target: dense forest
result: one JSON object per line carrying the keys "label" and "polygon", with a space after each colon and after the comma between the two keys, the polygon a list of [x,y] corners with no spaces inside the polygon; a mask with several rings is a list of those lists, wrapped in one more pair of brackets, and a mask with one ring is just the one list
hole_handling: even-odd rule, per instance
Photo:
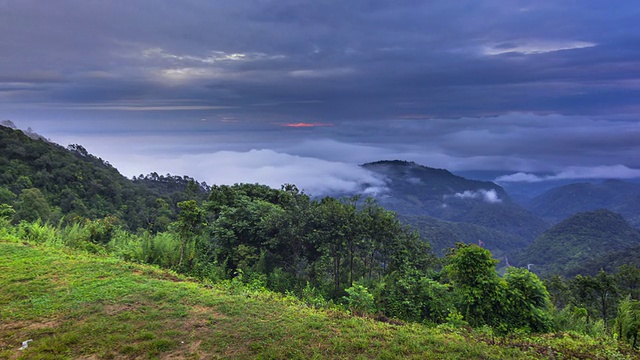
{"label": "dense forest", "polygon": [[289,183],[276,190],[260,184],[208,185],[187,177],[153,174],[126,179],[105,161],[90,154],[79,144],[64,148],[41,139],[32,139],[20,131],[0,126],[0,236],[17,236],[37,242],[46,240],[96,253],[108,253],[127,260],[152,264],[211,281],[234,281],[296,295],[313,306],[340,305],[361,316],[371,316],[383,321],[404,321],[488,329],[494,334],[570,331],[597,336],[612,335],[636,347],[640,326],[640,269],[625,264],[610,271],[566,277],[548,275],[544,280],[524,267],[508,267],[499,273],[492,252],[478,245],[458,243],[449,248],[445,257],[436,257],[427,241],[400,220],[396,213],[386,210],[372,198],[313,198]]}
{"label": "dense forest", "polygon": [[131,181],[123,176],[107,162],[88,153],[82,145],[72,144],[65,148],[37,136],[0,125],[0,203],[12,205],[16,212],[15,221],[40,219],[54,223],[61,221],[68,223],[77,219],[97,219],[109,216],[120,226],[135,232],[139,229],[154,231],[166,230],[167,225],[175,219],[178,210],[177,203],[187,199],[187,195],[201,199],[207,198],[208,186],[204,183],[198,183],[190,177],[152,174],[136,177]]}

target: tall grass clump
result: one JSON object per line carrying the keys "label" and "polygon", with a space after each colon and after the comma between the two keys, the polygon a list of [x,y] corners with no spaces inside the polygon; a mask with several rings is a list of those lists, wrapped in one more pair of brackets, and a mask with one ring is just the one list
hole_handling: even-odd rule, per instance
{"label": "tall grass clump", "polygon": [[51,246],[63,246],[62,238],[60,236],[59,229],[39,219],[33,222],[21,221],[18,226],[18,237],[31,242]]}
{"label": "tall grass clump", "polygon": [[174,268],[178,264],[180,256],[180,248],[181,242],[179,238],[176,234],[165,232],[152,235],[148,233],[144,233],[142,237],[142,259],[139,259],[146,263],[156,265],[167,268]]}
{"label": "tall grass clump", "polygon": [[553,309],[551,314],[553,323],[554,330],[561,332],[566,332],[587,335],[593,337],[604,337],[608,335],[603,320],[589,321],[588,322],[586,310],[584,308],[576,307],[566,307],[561,310]]}
{"label": "tall grass clump", "polygon": [[148,232],[144,232],[140,234],[133,234],[121,229],[115,229],[110,241],[106,245],[107,250],[112,254],[125,260],[156,265],[165,268],[173,268],[178,264],[180,253],[180,240],[176,234],[165,232],[154,234]]}
{"label": "tall grass clump", "polygon": [[79,223],[74,223],[62,227],[61,234],[62,240],[65,245],[75,249],[84,248],[89,241],[89,235],[87,230],[85,226]]}
{"label": "tall grass clump", "polygon": [[21,240],[17,233],[16,228],[11,222],[10,218],[4,217],[0,217],[0,240],[4,241],[17,242]]}
{"label": "tall grass clump", "polygon": [[110,241],[106,244],[106,248],[109,253],[117,257],[127,261],[142,262],[144,258],[142,244],[141,236],[129,232],[118,228],[114,232]]}

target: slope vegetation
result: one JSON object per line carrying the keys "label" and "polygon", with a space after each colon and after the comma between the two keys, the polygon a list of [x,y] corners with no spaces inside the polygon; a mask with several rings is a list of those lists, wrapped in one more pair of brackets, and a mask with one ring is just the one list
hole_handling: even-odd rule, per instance
{"label": "slope vegetation", "polygon": [[640,227],[639,209],[638,201],[640,197],[640,184],[627,182],[619,180],[607,180],[600,183],[576,183],[553,188],[531,200],[528,207],[533,213],[552,223],[557,223],[576,213],[600,209],[608,209],[621,214],[635,227]]}
{"label": "slope vegetation", "polygon": [[620,253],[640,244],[640,232],[630,226],[621,215],[604,209],[579,213],[565,220],[549,229],[532,243],[525,251],[522,257],[523,264],[532,263],[536,272],[558,273],[568,275],[574,275],[578,272],[594,273],[600,270],[599,268],[585,269],[585,264],[595,264],[599,263],[598,259],[616,252]]}
{"label": "slope vegetation", "polygon": [[[334,358],[506,359],[579,358],[603,359],[614,353],[619,358],[631,358],[632,352],[620,353],[613,341],[558,334],[527,339],[504,339],[499,346],[492,340],[462,329],[434,328],[429,329],[420,325],[394,325],[351,316],[340,310],[316,310],[293,298],[229,283],[225,285],[204,285],[152,267],[133,264],[107,257],[101,257],[48,247],[37,247],[29,244],[0,242],[0,355],[0,359],[123,359],[154,358],[165,359],[260,358]],[[27,349],[19,350],[21,342],[31,338]]]}
{"label": "slope vegetation", "polygon": [[193,193],[202,199],[206,198],[207,190],[206,184],[199,184],[189,177],[165,176],[154,174],[139,177],[132,181],[121,175],[118,170],[102,159],[89,154],[85,148],[76,144],[63,147],[27,133],[0,124],[0,204],[7,204],[15,207],[17,212],[15,221],[22,220],[32,221],[38,218],[56,223],[60,220],[71,221],[77,218],[86,218],[95,219],[110,216],[117,218],[120,224],[134,231],[140,228],[154,231],[163,230],[170,221],[175,219],[177,201],[186,200],[185,191],[190,184],[194,185]]}
{"label": "slope vegetation", "polygon": [[524,238],[516,235],[498,231],[490,228],[468,223],[463,223],[449,222],[426,216],[405,216],[401,218],[404,222],[417,229],[422,239],[426,241],[430,244],[433,251],[437,256],[444,256],[448,250],[454,247],[456,243],[477,243],[490,250],[495,257],[502,259],[506,255],[513,254],[516,249],[524,249],[531,243]]}
{"label": "slope vegetation", "polygon": [[[412,162],[396,161],[382,161],[361,165],[366,169],[385,177],[387,181],[388,192],[377,196],[379,203],[388,209],[396,212],[406,218],[410,218],[410,224],[416,226],[422,234],[426,234],[429,227],[421,229],[421,224],[434,223],[429,217],[449,222],[446,227],[452,228],[461,223],[461,228],[453,231],[460,233],[492,234],[487,237],[475,237],[471,242],[501,239],[500,250],[520,250],[548,228],[548,224],[513,202],[503,188],[492,182],[467,179],[453,174],[447,170],[430,168]],[[509,238],[513,241],[504,241]],[[438,249],[437,243],[434,248]]]}

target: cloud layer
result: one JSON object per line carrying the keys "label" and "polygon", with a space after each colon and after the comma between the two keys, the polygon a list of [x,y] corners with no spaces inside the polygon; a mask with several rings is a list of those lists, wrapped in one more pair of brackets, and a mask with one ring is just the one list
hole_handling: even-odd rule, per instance
{"label": "cloud layer", "polygon": [[[573,168],[623,167],[640,169],[640,44],[640,21],[635,0],[620,0],[613,6],[602,6],[602,1],[586,0],[580,2],[471,0],[436,2],[358,0],[204,1],[141,0],[128,2],[90,2],[79,0],[40,2],[27,1],[0,1],[0,119],[12,119],[20,128],[30,127],[47,137],[62,142],[80,143],[116,165],[134,167],[133,156],[123,157],[120,152],[160,160],[204,154],[223,154],[231,159],[255,149],[349,164],[382,159],[402,159],[454,170],[501,170],[526,173],[543,171],[560,174]],[[198,163],[186,162],[182,172],[196,174]],[[265,160],[258,152],[250,155]]]}
{"label": "cloud layer", "polygon": [[377,175],[356,165],[345,163],[291,155],[270,150],[253,150],[246,152],[221,151],[211,154],[196,154],[165,158],[135,157],[120,169],[126,175],[144,174],[154,171],[161,173],[182,174],[188,173],[197,179],[212,184],[258,183],[277,188],[285,184],[293,184],[310,195],[318,196],[345,193],[362,193],[368,195],[375,195],[387,191],[385,181]]}
{"label": "cloud layer", "polygon": [[521,172],[509,175],[501,176],[496,179],[497,182],[530,182],[528,183],[556,180],[579,179],[636,179],[640,178],[640,169],[633,169],[623,165],[616,165],[612,166],[580,167],[570,167],[563,171],[552,175],[543,176]]}

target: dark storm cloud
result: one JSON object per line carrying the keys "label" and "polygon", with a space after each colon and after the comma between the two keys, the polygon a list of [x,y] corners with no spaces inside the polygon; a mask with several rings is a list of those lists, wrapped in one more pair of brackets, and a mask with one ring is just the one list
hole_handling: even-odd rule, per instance
{"label": "dark storm cloud", "polygon": [[[575,8],[549,2],[519,3],[460,1],[434,5],[411,1],[396,2],[366,1],[290,1],[184,2],[179,5],[168,2],[85,2],[41,3],[24,1],[4,5],[3,53],[12,54],[3,62],[15,70],[61,71],[70,81],[69,88],[52,88],[53,100],[89,102],[111,101],[120,96],[127,98],[175,98],[177,94],[189,93],[189,99],[246,106],[253,103],[313,100],[327,102],[324,106],[301,107],[298,112],[328,117],[402,116],[402,103],[416,102],[415,110],[435,116],[448,117],[524,112],[585,113],[584,105],[604,91],[608,94],[596,105],[618,108],[638,99],[635,93],[630,99],[601,82],[638,76],[633,57],[637,49],[620,54],[607,45],[613,41],[623,42],[634,35],[615,36],[619,32],[634,34],[633,12],[623,11],[620,5],[603,16],[598,2],[585,3]],[[590,90],[579,96],[561,87],[574,85]],[[614,68],[624,62],[629,71],[617,72]]]}
{"label": "dark storm cloud", "polygon": [[[439,167],[558,171],[567,166],[640,166],[633,154],[640,151],[638,122],[640,93],[640,10],[634,1],[604,2],[463,0],[443,2],[362,0],[340,1],[336,0],[140,1],[0,1],[0,117],[22,120],[40,132],[68,140],[73,133],[83,134],[93,141],[118,142],[114,136],[130,135],[140,141],[139,152],[203,154],[229,150],[244,154],[253,149],[272,149],[281,153],[337,161],[360,162],[387,157],[404,158]],[[333,124],[329,127],[285,128],[286,123]],[[160,136],[172,136],[163,146],[151,143]]]}

